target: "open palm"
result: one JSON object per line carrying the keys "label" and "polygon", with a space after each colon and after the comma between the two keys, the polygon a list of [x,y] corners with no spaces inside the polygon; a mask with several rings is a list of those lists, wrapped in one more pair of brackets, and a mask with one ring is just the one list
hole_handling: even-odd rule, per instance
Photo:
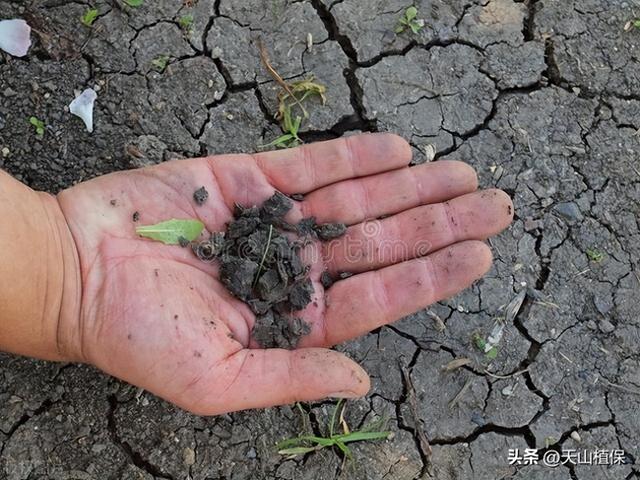
{"label": "open palm", "polygon": [[[170,162],[154,167],[104,176],[63,191],[58,198],[78,248],[83,286],[78,342],[83,360],[195,413],[212,414],[328,397],[362,396],[369,388],[368,376],[359,366],[341,354],[326,348],[398,319],[464,289],[489,270],[492,254],[481,240],[501,232],[512,220],[511,200],[498,190],[478,192],[475,172],[465,164],[445,161],[409,168],[411,149],[402,139],[389,134],[376,134],[337,140],[289,150],[251,155],[232,155]],[[224,230],[236,203],[248,206],[261,204],[277,190],[287,194],[304,194],[304,200],[296,201],[288,219],[293,222],[314,215],[319,222],[343,222],[350,226],[345,236],[331,244],[311,243],[303,252],[315,290],[313,301],[300,315],[313,327],[296,350],[262,349],[250,337],[255,318],[247,306],[230,295],[217,278],[217,265],[200,262],[189,249],[161,244],[136,237],[135,226],[177,218],[199,218],[210,232]],[[324,290],[318,279],[324,270],[356,274]],[[193,201],[193,192],[203,185],[210,197],[201,207]]]}

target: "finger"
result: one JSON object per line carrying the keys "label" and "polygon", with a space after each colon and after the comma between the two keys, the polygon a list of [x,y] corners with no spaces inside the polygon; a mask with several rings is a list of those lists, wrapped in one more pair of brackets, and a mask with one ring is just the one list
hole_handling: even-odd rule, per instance
{"label": "finger", "polygon": [[370,382],[367,374],[360,366],[342,354],[334,351],[317,348],[310,348],[289,351],[281,349],[251,350],[241,350],[210,371],[210,376],[197,384],[191,391],[185,392],[184,406],[195,413],[206,415],[214,415],[241,410],[289,404],[300,401],[313,401],[329,397],[338,398],[355,398],[365,395],[370,387]]}
{"label": "finger", "polygon": [[314,216],[319,223],[329,222],[339,222],[351,225],[365,220],[395,213],[421,205],[445,201],[476,190],[479,183],[474,169],[465,163],[454,161],[438,161],[438,162],[400,169],[394,171],[358,179],[347,180],[317,190],[306,196],[301,205],[305,217]]}
{"label": "finger", "polygon": [[329,271],[333,273],[345,271],[355,273],[378,268],[422,256],[458,242],[468,240],[484,240],[499,233],[510,224],[513,218],[513,208],[511,199],[507,194],[499,190],[489,190],[468,194],[443,203],[418,207],[379,221],[363,223],[349,228],[346,235],[335,241],[323,245],[324,257]]}
{"label": "finger", "polygon": [[411,148],[407,142],[397,135],[381,133],[355,136],[307,145],[283,151],[260,153],[253,156],[258,165],[274,187],[286,194],[307,193],[321,187],[343,180],[375,174],[407,166],[412,156]]}
{"label": "finger", "polygon": [[456,244],[425,257],[401,263],[379,270],[360,274],[339,282],[327,291],[326,297],[325,326],[315,326],[311,337],[305,338],[304,344],[333,345],[356,337],[422,309],[436,302],[452,296],[469,286],[487,272],[491,265],[492,254],[484,243],[477,241],[469,241]]}

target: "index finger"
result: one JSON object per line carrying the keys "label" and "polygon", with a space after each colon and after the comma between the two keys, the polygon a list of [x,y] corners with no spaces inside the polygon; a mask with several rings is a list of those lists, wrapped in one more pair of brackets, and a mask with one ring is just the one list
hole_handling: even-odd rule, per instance
{"label": "index finger", "polygon": [[343,180],[371,175],[407,166],[412,159],[412,152],[408,143],[397,135],[386,133],[377,133],[342,138],[303,146],[287,150],[260,153],[253,155],[256,163],[274,187],[286,194],[307,193],[327,185]]}

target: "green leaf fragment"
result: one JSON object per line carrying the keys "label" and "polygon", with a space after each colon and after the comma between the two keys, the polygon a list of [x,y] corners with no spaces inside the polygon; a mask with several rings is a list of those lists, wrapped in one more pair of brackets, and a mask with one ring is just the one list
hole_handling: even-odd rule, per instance
{"label": "green leaf fragment", "polygon": [[483,352],[484,352],[486,346],[486,342],[479,333],[474,333],[472,337],[472,340],[477,349]]}
{"label": "green leaf fragment", "polygon": [[86,26],[91,27],[96,19],[98,15],[98,9],[94,8],[88,10],[83,14],[81,18],[81,22]]}
{"label": "green leaf fragment", "polygon": [[417,17],[418,11],[416,7],[412,6],[407,9],[405,13],[405,18],[407,21],[411,21]]}
{"label": "green leaf fragment", "polygon": [[282,455],[292,456],[303,455],[307,453],[309,453],[318,449],[317,447],[292,447],[294,448],[290,448],[279,450],[278,453]]}
{"label": "green leaf fragment", "polygon": [[340,441],[336,441],[335,444],[338,448],[342,451],[346,458],[352,460],[353,458],[351,451],[344,443]]}
{"label": "green leaf fragment", "polygon": [[190,30],[193,24],[194,20],[194,19],[193,15],[188,14],[190,15],[185,15],[179,18],[179,23],[180,27],[184,30]]}
{"label": "green leaf fragment", "polygon": [[34,126],[37,135],[39,136],[43,136],[45,132],[45,126],[44,122],[33,116],[29,118],[29,120],[30,124]]}
{"label": "green leaf fragment", "polygon": [[142,5],[144,0],[124,0],[124,3],[131,7],[138,7]]}
{"label": "green leaf fragment", "polygon": [[188,220],[172,219],[158,224],[147,226],[141,226],[136,228],[136,232],[139,236],[162,242],[168,245],[177,245],[186,240],[190,242],[196,239],[202,232],[204,228],[204,224],[198,220]]}
{"label": "green leaf fragment", "polygon": [[161,72],[163,72],[166,68],[170,57],[166,55],[162,55],[152,60],[151,63],[155,68]]}
{"label": "green leaf fragment", "polygon": [[492,347],[485,355],[487,358],[492,360],[496,358],[498,354],[498,350],[496,347]]}

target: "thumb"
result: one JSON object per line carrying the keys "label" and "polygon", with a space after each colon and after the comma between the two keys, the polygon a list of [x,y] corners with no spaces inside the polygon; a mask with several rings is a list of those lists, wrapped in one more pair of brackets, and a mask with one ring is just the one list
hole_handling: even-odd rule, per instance
{"label": "thumb", "polygon": [[210,371],[209,377],[198,382],[198,392],[188,392],[191,399],[200,399],[195,406],[186,398],[186,407],[195,413],[206,415],[215,415],[239,410],[268,407],[293,403],[297,401],[313,401],[329,397],[340,398],[355,398],[365,395],[371,386],[368,375],[359,365],[342,354],[331,350],[319,348],[306,348],[297,350],[269,349],[248,349],[242,350],[229,357]]}

